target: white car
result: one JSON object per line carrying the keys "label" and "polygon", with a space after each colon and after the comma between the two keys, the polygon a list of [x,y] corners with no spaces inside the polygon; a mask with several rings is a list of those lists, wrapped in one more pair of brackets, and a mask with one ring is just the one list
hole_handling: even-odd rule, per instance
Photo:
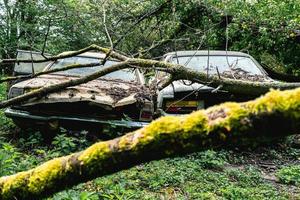
{"label": "white car", "polygon": [[[231,51],[209,51],[180,51],[168,53],[163,56],[163,60],[167,62],[183,65],[188,68],[198,71],[206,73],[209,75],[217,75],[228,78],[251,81],[268,82],[273,81],[255,59],[249,55],[244,53]],[[166,114],[186,114],[199,109],[205,108],[227,101],[238,101],[236,102],[246,101],[255,98],[254,96],[249,96],[234,94],[228,92],[221,89],[217,90],[211,86],[198,83],[193,83],[186,80],[178,80],[173,82],[158,93],[157,106],[161,113]],[[154,82],[158,85],[168,79],[169,75],[167,73],[158,71],[155,76]]]}

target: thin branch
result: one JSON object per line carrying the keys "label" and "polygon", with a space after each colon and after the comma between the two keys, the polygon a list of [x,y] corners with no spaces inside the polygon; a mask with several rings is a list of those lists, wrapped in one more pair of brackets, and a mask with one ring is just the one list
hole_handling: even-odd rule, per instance
{"label": "thin branch", "polygon": [[114,49],[114,45],[108,30],[107,28],[106,19],[106,9],[104,4],[103,7],[103,18],[104,30],[105,28],[106,35],[109,41],[111,49],[112,50]]}
{"label": "thin branch", "polygon": [[[36,60],[20,59],[6,59],[0,60],[0,66],[2,65],[14,63],[18,62],[25,63],[32,63],[30,62],[39,63],[51,61],[54,61],[65,58],[76,56],[83,53],[93,50],[97,50],[106,54],[110,51],[110,49],[101,47],[93,44],[85,48],[81,49],[77,51],[69,52],[61,54],[55,55],[57,56],[53,56],[43,59]],[[123,61],[129,58],[125,56],[118,53],[114,51],[110,55],[110,57]]]}
{"label": "thin branch", "polygon": [[31,75],[23,75],[11,77],[4,78],[0,79],[0,83],[17,80],[30,78],[34,78],[39,76],[53,73],[57,72],[64,71],[72,69],[81,68],[85,68],[97,66],[101,65],[103,64],[99,62],[97,63],[93,63],[81,64],[77,64],[67,65],[66,67],[60,68],[51,69],[46,71],[39,72]]}
{"label": "thin branch", "polygon": [[50,31],[51,23],[51,18],[48,19],[48,24],[47,29],[44,40],[43,47],[41,54],[46,60],[48,58],[44,55],[47,42],[48,36]]}
{"label": "thin branch", "polygon": [[138,19],[135,23],[128,27],[127,31],[114,43],[114,47],[116,47],[124,38],[128,36],[128,35],[132,30],[135,27],[140,23],[146,19],[152,16],[160,11],[165,8],[168,4],[169,2],[170,4],[171,0],[167,0],[159,6],[152,10],[152,11],[145,14]]}

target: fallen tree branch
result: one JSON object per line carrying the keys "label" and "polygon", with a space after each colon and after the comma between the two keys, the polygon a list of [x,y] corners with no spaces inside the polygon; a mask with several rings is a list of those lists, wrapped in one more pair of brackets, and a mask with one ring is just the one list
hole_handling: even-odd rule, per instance
{"label": "fallen tree branch", "polygon": [[258,82],[244,81],[235,79],[223,78],[223,76],[221,80],[218,76],[213,76],[207,77],[207,74],[199,71],[192,70],[181,65],[152,60],[144,59],[128,59],[127,62],[132,65],[138,66],[144,68],[149,68],[151,67],[160,68],[164,71],[169,73],[173,75],[173,80],[178,80],[182,79],[185,80],[190,80],[201,83],[209,81],[211,86],[216,87],[222,84],[222,89],[228,91],[232,93],[249,95],[258,96],[264,94],[270,90],[271,88],[283,90],[292,89],[300,87],[300,83],[298,82],[293,83],[275,82]]}
{"label": "fallen tree branch", "polygon": [[17,80],[29,78],[34,78],[43,75],[59,72],[69,70],[71,69],[82,68],[92,67],[101,65],[103,64],[99,62],[97,63],[79,64],[75,64],[69,65],[65,67],[61,68],[52,69],[45,71],[40,72],[30,75],[23,75],[11,77],[2,78],[0,79],[0,83]]}
{"label": "fallen tree branch", "polygon": [[34,199],[41,198],[79,183],[101,176],[129,168],[137,164],[166,157],[182,154],[216,146],[235,145],[242,145],[252,144],[253,140],[260,142],[264,139],[272,139],[299,132],[300,128],[300,89],[286,91],[272,91],[262,97],[255,100],[244,103],[225,103],[205,110],[201,110],[185,116],[176,117],[174,116],[164,117],[152,122],[149,126],[127,134],[121,137],[108,141],[96,143],[84,151],[51,160],[33,169],[8,176],[0,178],[0,199]]}
{"label": "fallen tree branch", "polygon": [[50,93],[56,92],[66,88],[69,87],[79,85],[96,79],[112,72],[127,68],[131,68],[130,67],[127,62],[121,62],[117,64],[116,64],[104,69],[98,71],[90,75],[82,77],[77,79],[73,79],[65,82],[44,87],[35,90],[5,101],[0,102],[0,109],[13,105],[15,105],[34,98],[40,98]]}
{"label": "fallen tree branch", "polygon": [[300,76],[297,76],[283,73],[275,71],[275,70],[271,68],[266,65],[263,65],[263,67],[267,73],[268,73],[271,78],[282,81],[291,82],[300,82]]}
{"label": "fallen tree branch", "polygon": [[[43,59],[33,60],[35,59],[6,59],[0,60],[0,66],[2,65],[14,63],[40,63],[50,61],[55,61],[61,59],[67,58],[79,55],[86,52],[94,50],[97,50],[106,54],[108,54],[110,50],[111,49],[101,47],[93,44],[85,48],[75,51],[68,52],[61,54],[60,54],[53,56],[47,57]],[[127,59],[127,57],[120,54],[114,51],[110,55],[110,57],[123,61]]]}

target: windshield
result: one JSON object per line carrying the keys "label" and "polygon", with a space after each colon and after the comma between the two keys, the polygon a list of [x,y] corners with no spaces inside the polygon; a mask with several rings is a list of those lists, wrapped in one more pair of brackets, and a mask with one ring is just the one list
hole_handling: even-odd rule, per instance
{"label": "windshield", "polygon": [[202,72],[207,73],[207,70],[210,75],[214,75],[219,74],[226,77],[231,78],[238,78],[251,79],[255,76],[264,77],[264,75],[262,72],[254,62],[253,60],[248,57],[238,56],[227,56],[223,55],[217,56],[213,55],[211,56],[197,56],[188,56],[176,57],[172,59],[172,63],[184,65],[191,69]]}
{"label": "windshield", "polygon": [[[107,60],[104,66],[102,65],[97,66],[93,67],[88,67],[72,69],[64,71],[58,72],[55,74],[61,74],[75,76],[84,76],[89,75],[95,72],[113,65],[117,63],[117,61],[115,61]],[[62,59],[58,61],[57,61],[49,68],[52,69],[56,69],[65,67],[69,65],[75,64],[79,64],[98,63],[102,61],[96,58],[84,57],[76,56],[78,57],[73,57]],[[124,69],[122,70],[116,71],[106,75],[102,77],[110,79],[119,79],[127,81],[135,81],[136,79],[135,71],[132,69]]]}

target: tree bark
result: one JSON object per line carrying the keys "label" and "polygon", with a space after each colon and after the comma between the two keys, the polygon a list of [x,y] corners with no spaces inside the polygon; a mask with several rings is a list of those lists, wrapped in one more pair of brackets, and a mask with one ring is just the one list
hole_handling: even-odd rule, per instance
{"label": "tree bark", "polygon": [[273,90],[264,96],[252,101],[244,103],[225,103],[205,110],[201,110],[188,115],[179,117],[171,116],[160,118],[154,121],[148,126],[115,139],[95,144],[83,151],[51,160],[33,169],[8,176],[0,178],[0,199],[34,199],[41,198],[79,183],[129,168],[137,164],[166,157],[178,155],[203,149],[213,147],[217,147],[229,145],[245,145],[253,143],[253,140],[260,142],[264,139],[272,139],[299,132],[300,128],[300,89],[285,91],[279,91]]}
{"label": "tree bark", "polygon": [[278,80],[289,82],[300,82],[300,76],[297,76],[283,73],[279,72],[276,71],[269,67],[265,65],[263,65],[263,67],[267,73],[268,73],[271,78]]}

